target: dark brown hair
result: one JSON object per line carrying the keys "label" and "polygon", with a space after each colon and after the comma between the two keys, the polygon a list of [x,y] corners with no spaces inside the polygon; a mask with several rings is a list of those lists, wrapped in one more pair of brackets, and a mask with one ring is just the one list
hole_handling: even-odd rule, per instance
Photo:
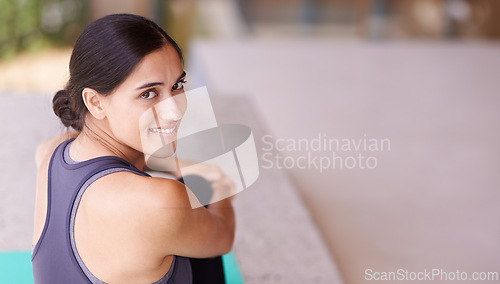
{"label": "dark brown hair", "polygon": [[58,91],[53,98],[53,109],[55,113],[66,127],[71,127],[79,132],[83,129],[85,115],[87,111],[82,98],[82,92],[84,88],[91,88],[103,95],[107,95],[120,85],[131,73],[142,58],[148,54],[168,44],[176,50],[182,63],[182,53],[178,46],[167,33],[152,21],[140,16],[128,14],[112,14],[97,20],[87,26],[75,43],[69,65],[70,77],[65,89]]}

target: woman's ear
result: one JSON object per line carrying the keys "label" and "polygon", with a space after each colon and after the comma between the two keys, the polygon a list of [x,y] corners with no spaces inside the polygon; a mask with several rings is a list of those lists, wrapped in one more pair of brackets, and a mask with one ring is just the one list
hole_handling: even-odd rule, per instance
{"label": "woman's ear", "polygon": [[102,98],[103,98],[98,92],[93,89],[89,88],[84,88],[82,92],[82,97],[83,101],[91,115],[97,119],[100,120],[104,119],[106,116],[104,109],[102,106]]}

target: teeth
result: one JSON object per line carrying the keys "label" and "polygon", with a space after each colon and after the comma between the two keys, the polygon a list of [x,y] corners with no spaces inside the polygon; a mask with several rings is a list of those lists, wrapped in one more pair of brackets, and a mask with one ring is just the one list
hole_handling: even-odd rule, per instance
{"label": "teeth", "polygon": [[151,128],[149,128],[149,131],[151,131],[155,133],[171,133],[175,130],[175,126],[174,128],[168,129]]}

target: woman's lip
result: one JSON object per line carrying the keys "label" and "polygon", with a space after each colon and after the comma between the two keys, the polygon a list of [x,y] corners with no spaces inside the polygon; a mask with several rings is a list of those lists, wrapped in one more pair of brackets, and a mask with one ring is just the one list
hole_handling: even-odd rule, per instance
{"label": "woman's lip", "polygon": [[153,128],[162,129],[167,129],[176,128],[178,124],[179,123],[173,122],[171,123],[166,124],[156,127]]}
{"label": "woman's lip", "polygon": [[158,134],[166,135],[176,133],[177,128],[177,124],[173,124],[171,125],[165,125],[158,127],[153,128],[149,128],[148,131]]}

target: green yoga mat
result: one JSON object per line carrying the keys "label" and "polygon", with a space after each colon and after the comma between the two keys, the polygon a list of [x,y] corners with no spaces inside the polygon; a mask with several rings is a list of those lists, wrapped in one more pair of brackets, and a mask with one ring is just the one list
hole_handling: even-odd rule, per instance
{"label": "green yoga mat", "polygon": [[4,284],[12,284],[16,283],[25,284],[33,283],[32,273],[31,258],[31,251],[13,251],[11,252],[0,252],[0,283]]}
{"label": "green yoga mat", "polygon": [[[0,284],[33,284],[31,260],[31,251],[13,251],[11,252],[0,252]],[[222,256],[224,269],[225,278],[227,284],[244,284],[243,280],[233,253],[231,251],[230,253]]]}
{"label": "green yoga mat", "polygon": [[231,252],[227,254],[222,256],[224,271],[225,278],[225,282],[228,284],[242,284],[244,283],[243,278],[239,269],[238,265],[234,256],[233,252]]}

